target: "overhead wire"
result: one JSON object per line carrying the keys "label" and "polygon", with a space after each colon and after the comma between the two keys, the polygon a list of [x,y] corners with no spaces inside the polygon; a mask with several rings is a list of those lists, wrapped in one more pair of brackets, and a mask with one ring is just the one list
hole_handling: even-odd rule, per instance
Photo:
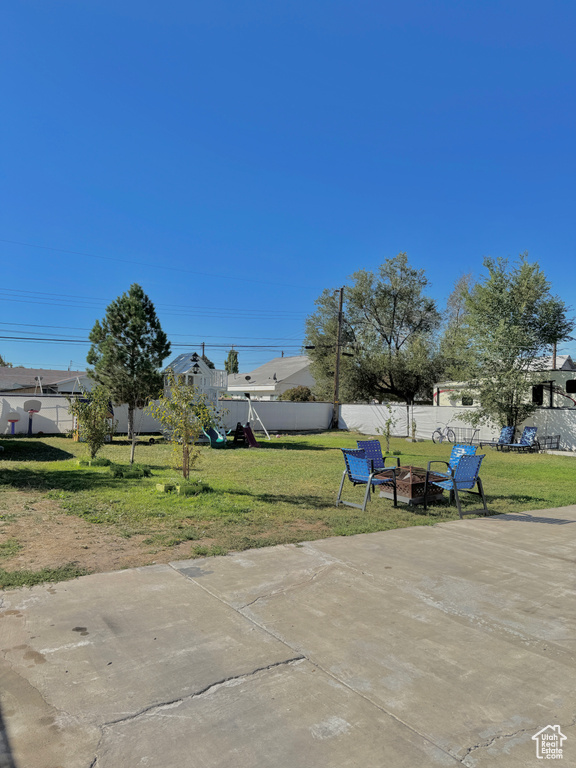
{"label": "overhead wire", "polygon": [[135,265],[180,272],[231,281],[247,282],[264,285],[271,285],[279,287],[292,287],[301,289],[303,287],[317,288],[320,286],[303,286],[301,283],[297,285],[291,285],[284,282],[266,281],[247,277],[231,276],[227,274],[206,272],[180,267],[169,266],[160,262],[151,263],[102,255],[71,250],[50,246],[45,246],[0,238],[0,242],[27,247],[80,256]]}

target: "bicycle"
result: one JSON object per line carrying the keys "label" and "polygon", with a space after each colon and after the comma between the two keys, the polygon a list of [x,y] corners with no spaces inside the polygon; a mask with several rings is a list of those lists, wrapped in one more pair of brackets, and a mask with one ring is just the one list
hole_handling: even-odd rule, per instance
{"label": "bicycle", "polygon": [[451,443],[454,443],[456,439],[453,429],[447,424],[442,428],[439,427],[433,431],[432,436],[432,441],[435,443],[441,443],[445,440]]}

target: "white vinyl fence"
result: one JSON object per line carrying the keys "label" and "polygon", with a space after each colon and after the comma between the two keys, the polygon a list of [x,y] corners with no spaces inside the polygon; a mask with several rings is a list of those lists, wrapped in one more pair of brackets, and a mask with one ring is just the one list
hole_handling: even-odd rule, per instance
{"label": "white vinyl fence", "polygon": [[[543,409],[538,410],[522,426],[538,426],[538,435],[560,435],[560,445],[563,450],[576,451],[576,412],[571,409]],[[339,427],[370,435],[378,434],[378,428],[384,429],[386,420],[389,416],[388,408],[382,405],[354,404],[345,404],[340,407]],[[456,417],[470,410],[465,407],[437,406],[414,406],[413,415],[416,425],[416,438],[421,439],[431,439],[432,432],[438,427],[449,425],[453,427],[470,428],[467,424]],[[411,433],[410,421],[412,417],[412,408],[408,420],[406,405],[392,405],[392,415],[396,422],[392,430],[393,436],[405,436]],[[500,431],[482,427],[479,434],[480,439],[488,440],[497,438]]]}
{"label": "white vinyl fence", "polygon": [[[73,426],[66,398],[58,395],[46,395],[38,396],[13,394],[0,397],[0,434],[10,434],[9,416],[17,415],[19,420],[15,424],[15,434],[28,433],[30,400],[40,407],[32,418],[32,434],[66,434]],[[269,432],[327,430],[331,424],[332,403],[299,403],[279,401],[252,402],[254,412],[251,422],[255,431],[262,431],[262,423]],[[561,435],[561,449],[576,451],[576,411],[569,409],[539,409],[526,424],[537,426],[539,435]],[[340,406],[339,427],[369,435],[379,434],[379,428],[383,430],[390,411],[384,405],[347,404]],[[413,410],[417,439],[430,439],[433,431],[439,426],[468,427],[466,423],[458,420],[456,416],[467,411],[465,407],[435,406],[415,406]],[[244,423],[248,420],[249,404],[244,400],[221,400],[219,404],[225,429],[233,429],[238,422]],[[408,420],[406,406],[392,405],[392,416],[396,420],[391,433],[396,436],[406,436],[411,430],[412,408]],[[135,412],[135,427],[139,434],[161,432],[161,425],[145,412]],[[113,408],[118,432],[127,433],[127,405]],[[498,431],[482,428],[480,432],[481,439],[492,439],[498,436]]]}

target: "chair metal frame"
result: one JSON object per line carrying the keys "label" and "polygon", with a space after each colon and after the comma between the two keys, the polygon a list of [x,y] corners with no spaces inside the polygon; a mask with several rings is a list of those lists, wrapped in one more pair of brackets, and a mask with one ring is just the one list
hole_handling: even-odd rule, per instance
{"label": "chair metal frame", "polygon": [[[399,457],[394,457],[397,463],[396,467],[387,468],[393,475],[389,478],[374,477],[385,468],[385,461],[382,467],[375,468],[371,459],[367,457],[365,451],[361,449],[341,449],[344,457],[346,467],[343,472],[335,506],[342,504],[365,511],[367,502],[371,499],[371,493],[377,485],[393,485],[393,506],[397,507],[396,470],[400,464]],[[342,492],[346,476],[354,486],[365,484],[366,490],[362,505],[342,500]]]}

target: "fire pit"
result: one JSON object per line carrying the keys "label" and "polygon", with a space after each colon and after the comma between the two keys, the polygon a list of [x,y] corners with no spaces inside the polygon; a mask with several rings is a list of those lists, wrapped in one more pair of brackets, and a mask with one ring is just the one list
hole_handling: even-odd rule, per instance
{"label": "fire pit", "polygon": [[[396,471],[397,500],[413,505],[424,502],[426,469],[410,466],[400,466]],[[441,498],[444,490],[433,482],[447,479],[438,473],[430,472],[428,476],[428,482],[427,503]],[[385,498],[393,499],[393,490],[388,486],[382,486],[379,495]],[[391,477],[391,470],[384,470],[375,477]]]}

